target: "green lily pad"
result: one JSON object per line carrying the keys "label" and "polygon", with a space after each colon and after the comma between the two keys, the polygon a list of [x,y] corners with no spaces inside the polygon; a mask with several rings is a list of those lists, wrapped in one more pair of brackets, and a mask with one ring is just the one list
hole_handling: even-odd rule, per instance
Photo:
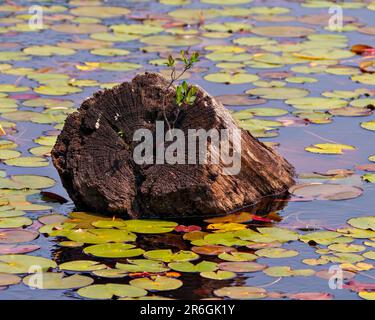
{"label": "green lily pad", "polygon": [[22,155],[21,154],[19,151],[13,150],[9,150],[3,149],[1,150],[0,151],[0,160],[6,160],[16,158]]}
{"label": "green lily pad", "polygon": [[7,160],[4,161],[6,165],[12,166],[25,167],[42,167],[50,165],[47,159],[40,157],[30,157],[24,156],[26,157],[20,157]]}
{"label": "green lily pad", "polygon": [[202,277],[215,280],[226,280],[235,278],[238,275],[235,273],[230,271],[226,271],[218,270],[217,271],[205,272],[201,272],[200,275]]}
{"label": "green lily pad", "polygon": [[293,250],[289,250],[282,248],[265,248],[255,251],[256,255],[263,257],[272,258],[285,258],[297,256],[300,253],[297,251]]}
{"label": "green lily pad", "polygon": [[28,226],[32,224],[33,223],[31,219],[24,217],[12,217],[10,218],[0,218],[0,228],[18,228]]}
{"label": "green lily pad", "polygon": [[368,259],[375,260],[375,251],[370,251],[363,253],[363,256]]}
{"label": "green lily pad", "polygon": [[366,217],[361,217],[353,218],[348,220],[348,224],[356,228],[367,230],[369,229],[375,231],[375,216],[364,216]]}
{"label": "green lily pad", "polygon": [[221,83],[232,84],[237,84],[250,83],[259,79],[259,77],[255,75],[251,74],[241,73],[234,74],[224,73],[213,73],[205,76],[204,79],[211,82]]}
{"label": "green lily pad", "polygon": [[167,233],[173,231],[174,229],[178,224],[174,222],[158,220],[127,220],[126,219],[124,228],[129,231],[132,232],[146,234],[150,234]]}
{"label": "green lily pad", "polygon": [[153,36],[149,36],[141,38],[140,41],[149,45],[155,45],[166,44],[173,47],[175,46],[180,47],[184,47],[198,45],[201,41],[198,37],[194,36],[185,36],[163,35],[155,35]]}
{"label": "green lily pad", "polygon": [[143,249],[137,248],[133,245],[120,243],[106,243],[102,244],[99,244],[87,247],[83,250],[85,254],[87,254],[99,257],[108,258],[124,258],[133,257],[141,255],[145,252]]}
{"label": "green lily pad", "polygon": [[76,51],[72,49],[59,47],[57,46],[45,45],[41,45],[43,46],[31,46],[24,49],[23,50],[24,53],[30,55],[41,56],[45,56],[60,55],[65,56],[72,55],[76,53]]}
{"label": "green lily pad", "polygon": [[236,261],[240,262],[251,261],[255,260],[259,257],[257,255],[249,253],[243,252],[239,252],[233,251],[235,252],[225,252],[218,255],[219,258],[223,260],[236,262]]}
{"label": "green lily pad", "polygon": [[375,131],[375,119],[374,121],[362,122],[361,125],[362,128],[372,131]]}
{"label": "green lily pad", "polygon": [[0,187],[10,189],[43,189],[48,188],[54,186],[56,182],[52,179],[47,177],[35,175],[13,175],[8,178],[0,178]]}
{"label": "green lily pad", "polygon": [[[136,235],[126,230],[102,229],[79,229],[75,230],[70,230],[64,231],[62,235],[73,241],[86,243],[91,244],[97,244],[113,242],[131,242],[136,240]],[[59,234],[55,234],[56,237]]]}
{"label": "green lily pad", "polygon": [[161,27],[152,25],[142,24],[119,24],[117,25],[111,25],[110,28],[111,29],[116,33],[136,34],[137,35],[147,35],[159,33],[165,30]]}
{"label": "green lily pad", "polygon": [[61,270],[76,271],[91,271],[105,269],[106,265],[100,263],[95,261],[85,260],[76,260],[74,261],[66,262],[59,265],[59,269]]}
{"label": "green lily pad", "polygon": [[156,277],[146,278],[140,278],[129,281],[130,285],[144,289],[152,291],[166,291],[173,290],[177,289],[183,285],[183,282],[177,279],[172,278],[163,276],[154,276]]}
{"label": "green lily pad", "polygon": [[12,274],[34,273],[37,272],[46,271],[50,268],[54,268],[57,266],[55,262],[49,259],[43,257],[35,256],[20,254],[11,254],[9,255],[0,255],[0,272]]}
{"label": "green lily pad", "polygon": [[307,96],[309,93],[309,91],[304,89],[296,88],[283,87],[281,88],[257,88],[251,89],[246,91],[246,93],[254,96],[258,96],[265,99],[272,99],[281,100],[299,98]]}
{"label": "green lily pad", "polygon": [[369,174],[364,174],[362,177],[363,180],[371,183],[375,183],[375,174],[371,173],[367,173]]}
{"label": "green lily pad", "polygon": [[162,261],[167,263],[172,262],[179,262],[190,261],[194,260],[199,259],[199,255],[191,251],[184,251],[182,250],[175,253],[171,252],[173,251],[169,249],[162,249],[160,250],[155,250],[147,251],[144,255],[145,258],[153,260]]}
{"label": "green lily pad", "polygon": [[195,265],[193,263],[189,262],[172,262],[167,265],[172,269],[176,271],[183,272],[205,272],[214,271],[218,269],[218,267],[216,263],[207,261],[202,261]]}
{"label": "green lily pad", "polygon": [[117,269],[103,269],[99,270],[96,270],[92,272],[95,275],[99,277],[108,278],[122,278],[126,276],[127,276],[128,273],[126,271]]}
{"label": "green lily pad", "polygon": [[328,246],[328,249],[339,252],[346,253],[354,253],[363,251],[366,249],[365,246],[353,244],[337,243],[336,244],[332,244]]}
{"label": "green lily pad", "polygon": [[95,299],[112,299],[114,296],[119,297],[141,297],[147,295],[147,291],[141,288],[135,287],[130,285],[122,284],[114,284],[102,284],[92,285],[82,288],[77,291],[78,295],[86,298]]}
{"label": "green lily pad", "polygon": [[335,109],[339,108],[344,107],[347,105],[347,101],[339,99],[334,98],[312,97],[303,97],[305,98],[300,98],[290,99],[286,100],[286,103],[293,106],[294,108],[306,110],[326,110]]}
{"label": "green lily pad", "polygon": [[49,290],[53,289],[57,290],[74,289],[84,287],[92,284],[94,281],[93,279],[87,276],[83,276],[81,275],[75,274],[71,276],[67,276],[63,273],[47,272],[42,273],[38,273],[35,275],[30,275],[24,278],[23,281],[24,284],[32,288],[45,289]]}
{"label": "green lily pad", "polygon": [[292,270],[291,267],[287,266],[273,266],[275,267],[270,267],[264,270],[263,272],[268,275],[274,277],[280,277],[299,276],[311,276],[315,274],[315,271],[311,269],[302,269]]}
{"label": "green lily pad", "polygon": [[134,260],[128,259],[128,263],[127,264],[121,263],[116,263],[116,268],[128,272],[146,272],[157,273],[164,272],[169,270],[162,262],[158,261],[154,261],[146,259],[138,259]]}

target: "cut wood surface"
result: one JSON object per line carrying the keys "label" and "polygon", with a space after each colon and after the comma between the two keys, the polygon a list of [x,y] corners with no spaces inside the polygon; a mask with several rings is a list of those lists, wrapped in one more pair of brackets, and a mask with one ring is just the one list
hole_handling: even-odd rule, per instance
{"label": "cut wood surface", "polygon": [[63,184],[78,210],[87,210],[100,212],[105,214],[129,216],[133,218],[207,216],[223,214],[257,202],[264,197],[284,192],[293,184],[294,169],[282,156],[253,137],[249,132],[242,130],[241,171],[236,175],[227,175],[223,173],[224,164],[154,164],[142,165],[136,164],[133,158],[133,151],[137,143],[133,141],[133,134],[137,129],[146,128],[154,132],[156,120],[163,121],[167,117],[170,124],[174,122],[174,127],[183,130],[186,134],[188,129],[236,129],[237,125],[229,111],[198,86],[196,102],[191,106],[182,107],[175,122],[178,108],[174,104],[175,89],[161,74],[147,73],[135,77],[130,83],[126,82],[112,89],[98,92],[92,97],[84,101],[78,111],[69,115],[52,151],[52,158]]}

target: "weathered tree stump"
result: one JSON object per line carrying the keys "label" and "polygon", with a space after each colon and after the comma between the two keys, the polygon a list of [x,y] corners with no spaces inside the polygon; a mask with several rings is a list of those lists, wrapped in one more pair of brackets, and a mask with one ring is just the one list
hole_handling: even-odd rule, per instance
{"label": "weathered tree stump", "polygon": [[137,129],[146,128],[155,133],[155,122],[167,118],[169,123],[185,132],[189,129],[236,129],[237,125],[227,110],[199,87],[194,105],[183,107],[178,113],[174,102],[175,90],[174,86],[168,87],[169,82],[159,74],[148,73],[134,77],[131,83],[126,82],[112,89],[98,92],[92,97],[84,101],[78,111],[69,115],[52,151],[53,162],[62,180],[63,185],[79,210],[97,211],[105,214],[128,215],[135,218],[157,217],[164,218],[170,217],[207,216],[222,214],[254,203],[266,196],[285,192],[293,183],[294,169],[288,162],[271,148],[267,147],[246,131],[242,131],[241,171],[235,175],[223,174],[223,164],[136,164],[133,158],[133,151],[138,142],[133,142],[133,134]]}

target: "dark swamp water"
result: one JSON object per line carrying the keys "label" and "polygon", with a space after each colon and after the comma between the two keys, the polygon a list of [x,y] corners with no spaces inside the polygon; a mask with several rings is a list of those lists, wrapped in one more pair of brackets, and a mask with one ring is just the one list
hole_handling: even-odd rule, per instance
{"label": "dark swamp water", "polygon": [[[375,154],[373,114],[375,75],[359,70],[361,61],[375,61],[371,48],[361,55],[350,52],[352,46],[358,44],[372,46],[375,42],[375,4],[370,1],[343,2],[344,30],[328,30],[330,1],[163,1],[1,1],[0,8],[0,113],[5,135],[1,136],[1,156],[0,271],[4,279],[0,281],[0,299],[57,299],[166,297],[177,299],[229,298],[254,299],[373,299],[375,273],[373,267],[375,237],[374,220],[349,219],[374,216],[374,186],[370,156]],[[295,166],[301,184],[309,184],[286,201],[279,199],[244,210],[246,214],[231,215],[224,222],[199,220],[175,221],[181,225],[199,226],[204,233],[175,231],[172,223],[162,232],[154,225],[155,233],[145,234],[144,225],[125,228],[138,238],[127,242],[147,252],[164,249],[194,251],[188,258],[173,261],[165,252],[149,260],[158,260],[158,270],[143,268],[117,274],[115,278],[96,271],[121,268],[116,263],[127,264],[127,257],[105,258],[83,253],[83,248],[111,240],[91,240],[66,233],[67,237],[48,235],[53,230],[43,226],[54,223],[58,230],[64,227],[61,220],[75,210],[72,201],[60,204],[41,197],[39,191],[45,190],[69,199],[48,156],[66,115],[79,106],[81,101],[99,89],[129,80],[138,72],[167,70],[163,64],[167,55],[188,48],[201,52],[201,60],[189,75],[188,81],[200,85],[213,96],[244,95],[249,89],[266,88],[261,94],[253,92],[252,100],[265,99],[254,105],[241,105],[242,96],[234,97],[229,107],[241,124],[264,142],[278,144],[274,147]],[[53,262],[48,272],[83,275],[82,288],[64,283],[66,289],[33,289],[27,285],[25,270],[33,264],[19,257],[14,261],[15,248],[10,246],[37,245],[38,250],[17,254],[43,257]],[[29,8],[33,5],[43,6],[43,30],[31,31],[29,25]],[[343,289],[330,288],[328,271],[331,266],[341,266],[344,276]],[[145,288],[147,293],[119,286],[117,293],[101,286],[87,289],[88,285],[127,284],[136,279],[152,279],[145,283],[131,283],[132,287]],[[34,240],[24,242],[6,233],[10,230],[22,229],[40,233]],[[74,230],[94,229],[90,222],[101,218],[80,217],[72,221]],[[100,267],[69,265],[60,264],[79,260],[97,261]],[[186,260],[212,262],[195,270]],[[326,153],[305,148],[328,143]],[[336,186],[331,188],[310,189],[312,183]],[[336,185],[345,186],[346,194],[337,194]],[[208,239],[206,234],[219,234],[228,241],[216,238]],[[241,256],[222,252],[231,250],[247,253]],[[75,247],[62,246],[66,240],[75,241]],[[21,176],[14,184],[13,175],[34,175],[28,178]],[[40,218],[50,214],[60,214],[52,219]],[[53,285],[61,288],[63,282],[54,280]],[[116,250],[109,245],[105,251],[110,254]],[[288,88],[300,88],[309,92],[292,91]],[[1,257],[6,253],[13,255],[7,260]],[[140,254],[129,259],[146,259]],[[241,78],[235,84],[238,74],[249,75]],[[127,25],[143,25],[147,27],[133,28]],[[162,285],[154,285],[158,275]],[[55,181],[40,180],[39,175]]]}

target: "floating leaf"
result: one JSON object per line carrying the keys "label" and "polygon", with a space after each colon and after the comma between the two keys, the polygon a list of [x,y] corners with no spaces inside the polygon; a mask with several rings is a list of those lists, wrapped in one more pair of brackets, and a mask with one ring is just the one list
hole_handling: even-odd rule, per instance
{"label": "floating leaf", "polygon": [[358,293],[359,297],[360,297],[366,300],[375,300],[375,292],[369,292],[363,291]]}
{"label": "floating leaf", "polygon": [[45,289],[49,290],[54,289],[59,289],[57,290],[66,289],[72,289],[84,287],[92,284],[95,281],[89,277],[76,274],[71,276],[67,276],[63,273],[43,272],[45,273],[39,273],[36,275],[30,275],[24,278],[23,281],[24,284],[32,288]]}
{"label": "floating leaf", "polygon": [[322,200],[343,200],[356,198],[360,196],[363,192],[363,190],[357,187],[345,185],[331,184],[312,183],[308,184],[297,185],[289,189],[289,192],[300,198],[305,198],[309,200],[313,199]]}
{"label": "floating leaf", "polygon": [[218,264],[218,266],[220,270],[235,272],[245,272],[243,273],[251,272],[255,272],[260,271],[266,268],[266,265],[258,264],[260,263],[250,262],[223,262]]}
{"label": "floating leaf", "polygon": [[0,247],[0,254],[19,254],[32,252],[37,250],[40,249],[40,246],[34,244],[16,245],[13,244],[9,245],[5,244],[1,244]]}
{"label": "floating leaf", "polygon": [[366,217],[362,217],[352,218],[348,220],[348,224],[356,228],[367,230],[368,229],[375,231],[375,216],[364,216]]}
{"label": "floating leaf", "polygon": [[55,262],[49,259],[42,257],[37,256],[25,255],[20,254],[20,255],[11,254],[9,255],[0,255],[0,272],[15,274],[32,273],[44,271],[48,270],[50,268],[54,268],[57,266]]}
{"label": "floating leaf", "polygon": [[24,217],[13,217],[11,218],[0,218],[0,228],[18,228],[28,226],[32,224],[32,220],[28,218]]}
{"label": "floating leaf", "polygon": [[250,83],[259,79],[259,77],[255,75],[251,74],[241,73],[234,74],[224,73],[213,73],[205,76],[205,80],[212,82],[231,84],[237,84]]}
{"label": "floating leaf", "polygon": [[362,122],[361,125],[362,128],[372,131],[375,131],[375,119],[374,121]]}
{"label": "floating leaf", "polygon": [[349,244],[341,243],[338,243],[334,244],[330,244],[332,245],[328,246],[328,249],[335,251],[344,253],[347,252],[349,253],[354,252],[360,252],[365,250],[365,247],[361,245]]}
{"label": "floating leaf", "polygon": [[87,254],[99,257],[108,258],[125,258],[138,256],[143,254],[145,251],[139,248],[134,248],[134,245],[119,243],[103,243],[105,244],[100,244],[87,247],[84,249],[84,253]]}
{"label": "floating leaf", "polygon": [[75,261],[66,262],[59,265],[59,269],[61,270],[78,271],[91,271],[104,269],[107,267],[103,264],[100,264],[99,262],[87,260],[73,260]]}
{"label": "floating leaf", "polygon": [[38,233],[36,232],[24,230],[0,230],[0,243],[5,244],[20,243],[25,242],[29,242],[37,238],[38,237]]}
{"label": "floating leaf", "polygon": [[169,268],[165,267],[163,263],[159,261],[154,261],[145,259],[141,259],[133,260],[128,259],[129,264],[120,263],[116,263],[116,268],[129,272],[156,272],[154,273],[164,272],[169,270]]}
{"label": "floating leaf", "polygon": [[311,269],[298,269],[294,270],[290,268],[292,267],[286,266],[273,266],[275,267],[270,267],[264,270],[263,272],[269,276],[276,277],[280,277],[301,276],[311,276],[315,274],[315,271]]}
{"label": "floating leaf", "polygon": [[366,174],[362,176],[362,178],[363,180],[368,182],[375,183],[375,174]]}
{"label": "floating leaf", "polygon": [[241,300],[242,299],[261,299],[267,297],[267,293],[265,289],[256,287],[224,287],[216,290],[215,289],[214,294],[219,297],[228,297],[228,298]]}
{"label": "floating leaf", "polygon": [[234,278],[237,276],[236,273],[228,271],[216,270],[218,271],[205,272],[201,272],[200,275],[202,277],[215,280],[226,280]]}
{"label": "floating leaf", "polygon": [[174,229],[178,224],[174,222],[165,221],[159,220],[126,220],[125,223],[124,228],[131,232],[146,234],[150,234],[165,233],[173,231]]}
{"label": "floating leaf", "polygon": [[297,98],[304,97],[308,95],[309,91],[304,89],[284,87],[285,88],[258,88],[247,90],[246,93],[251,95],[254,96],[258,96],[265,99],[274,99],[281,100]]}
{"label": "floating leaf", "polygon": [[146,278],[142,278],[131,280],[130,283],[132,286],[141,288],[152,291],[166,291],[173,290],[177,289],[183,285],[182,281],[173,278],[162,276],[154,276],[156,277]]}
{"label": "floating leaf", "polygon": [[63,232],[62,235],[73,241],[86,243],[93,244],[98,244],[112,242],[127,242],[136,240],[136,235],[125,230],[101,229],[86,229],[84,230],[80,229],[75,230],[68,230]]}
{"label": "floating leaf", "polygon": [[202,261],[195,265],[193,263],[189,262],[172,262],[167,265],[172,269],[176,271],[183,272],[208,272],[217,270],[218,267],[216,263],[211,262],[207,261]]}
{"label": "floating leaf", "polygon": [[239,252],[233,251],[235,252],[228,252],[220,253],[218,256],[220,259],[228,261],[236,261],[241,262],[257,260],[258,256],[250,253],[243,252]]}
{"label": "floating leaf", "polygon": [[108,278],[122,278],[126,276],[127,276],[128,273],[126,271],[117,269],[103,269],[99,270],[96,270],[92,272],[95,275],[99,277]]}
{"label": "floating leaf", "polygon": [[138,288],[130,285],[122,284],[115,284],[109,283],[111,284],[104,284],[92,285],[82,288],[77,291],[78,295],[86,298],[95,299],[110,299],[114,297],[114,296],[119,297],[141,297],[146,295],[147,291],[141,288]]}
{"label": "floating leaf", "polygon": [[314,292],[299,292],[301,293],[289,294],[287,296],[288,298],[296,300],[332,300],[333,296],[332,295],[328,293]]}
{"label": "floating leaf", "polygon": [[179,262],[190,261],[195,260],[199,258],[199,255],[193,252],[189,251],[182,251],[182,250],[175,253],[171,252],[173,251],[169,249],[163,249],[159,250],[155,250],[147,251],[144,255],[145,258],[155,260],[161,261],[169,263],[170,262]]}
{"label": "floating leaf", "polygon": [[21,282],[21,278],[16,275],[9,274],[5,273],[0,273],[0,286],[7,286],[17,284]]}
{"label": "floating leaf", "polygon": [[206,255],[217,255],[225,252],[229,252],[236,251],[236,249],[229,247],[218,245],[204,245],[202,246],[196,246],[192,247],[192,251],[199,254]]}
{"label": "floating leaf", "polygon": [[272,37],[302,37],[314,33],[314,30],[309,28],[293,26],[264,26],[262,27],[256,27],[251,30],[254,34],[263,36]]}
{"label": "floating leaf", "polygon": [[285,258],[297,256],[299,254],[298,251],[293,250],[289,250],[282,248],[266,248],[258,250],[255,253],[256,255],[269,258]]}

